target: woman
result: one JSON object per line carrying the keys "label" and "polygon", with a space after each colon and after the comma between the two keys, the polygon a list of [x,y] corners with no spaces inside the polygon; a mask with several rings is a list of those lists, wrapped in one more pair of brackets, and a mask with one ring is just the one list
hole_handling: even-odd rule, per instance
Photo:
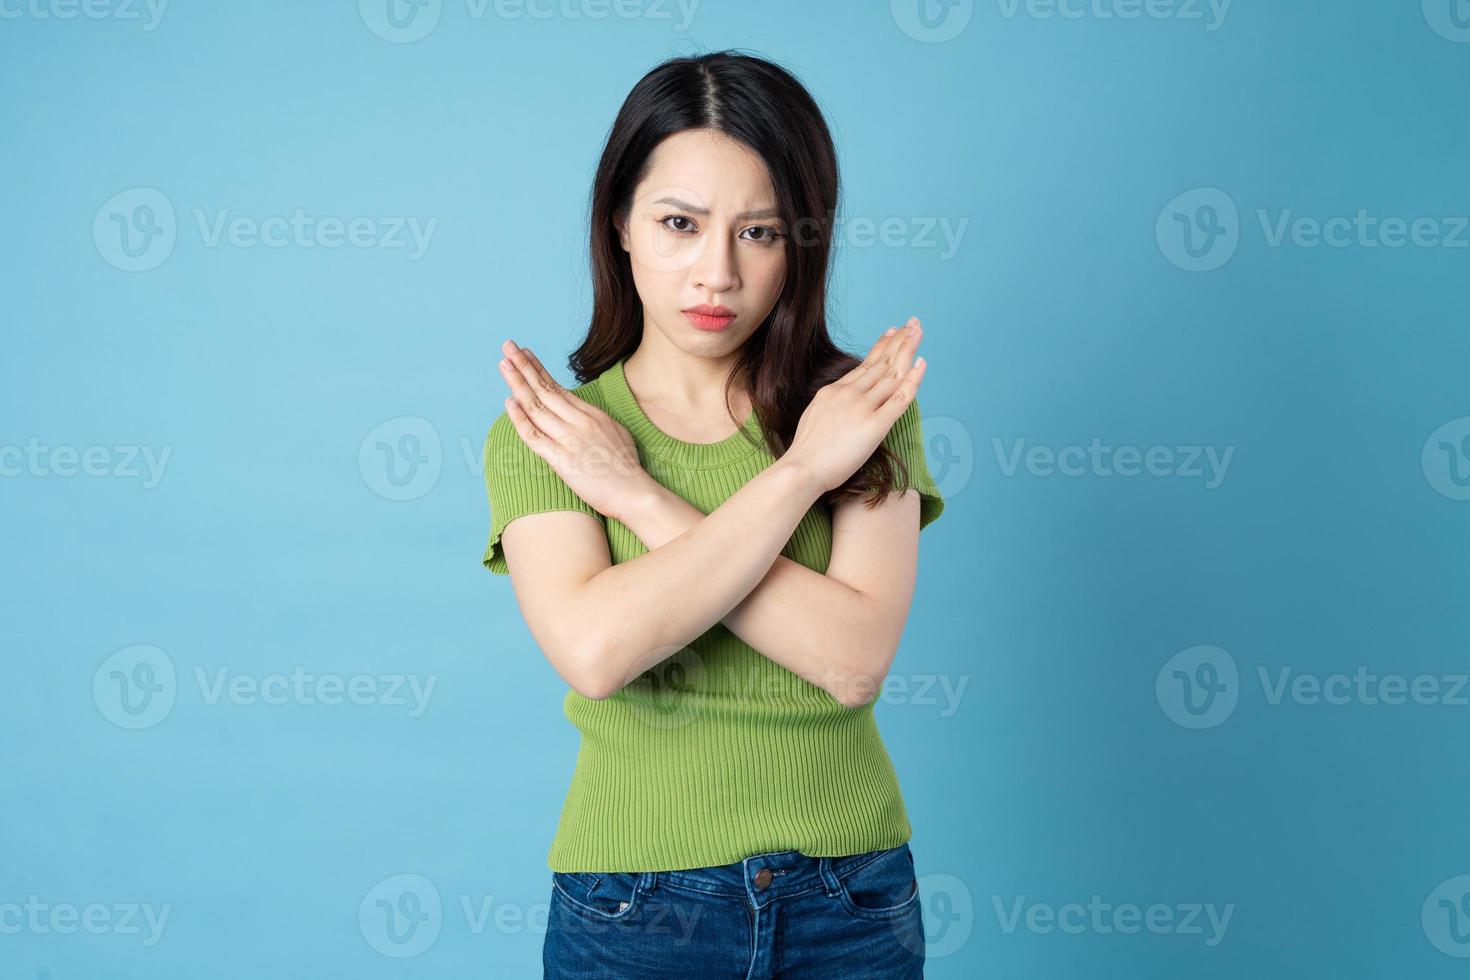
{"label": "woman", "polygon": [[591,236],[594,306],[589,334],[569,361],[580,385],[562,389],[532,352],[507,340],[500,368],[511,392],[484,445],[492,528],[483,564],[509,576],[535,641],[569,686],[564,712],[582,732],[581,750],[549,858],[553,890],[543,957],[547,977],[922,977],[924,939],[908,821],[895,773],[875,725],[872,702],[894,656],[913,595],[919,530],[944,509],[925,461],[916,392],[924,374],[917,319],[884,333],[861,361],[835,347],[825,328],[825,289],[839,179],[831,136],[811,95],[784,69],[758,58],[724,52],[664,62],[633,87],[610,132],[593,185]]}

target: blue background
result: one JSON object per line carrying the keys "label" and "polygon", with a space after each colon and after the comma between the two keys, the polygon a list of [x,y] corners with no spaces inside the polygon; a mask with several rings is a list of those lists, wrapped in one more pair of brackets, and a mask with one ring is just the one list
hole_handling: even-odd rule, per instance
{"label": "blue background", "polygon": [[[923,317],[930,369],[919,399],[947,511],[923,536],[919,589],[894,671],[910,688],[876,707],[909,807],[931,945],[928,977],[1464,976],[1470,945],[1464,704],[1273,699],[1260,677],[1369,673],[1450,678],[1469,669],[1467,238],[1458,247],[1274,244],[1260,216],[1435,218],[1446,237],[1470,210],[1465,174],[1470,38],[1444,3],[1236,2],[1219,22],[1203,4],[1122,20],[1109,0],[1047,18],[1044,8],[962,3],[930,30],[910,3],[701,2],[683,31],[677,6],[632,5],[635,17],[505,16],[446,0],[397,33],[372,3],[171,3],[151,30],[145,7],[63,19],[59,0],[7,0],[0,24],[0,198],[4,203],[0,440],[5,684],[0,686],[0,975],[25,978],[538,976],[550,879],[545,859],[578,744],[560,709],[566,688],[533,644],[507,581],[479,567],[488,521],[478,451],[507,391],[494,366],[505,337],[533,347],[561,378],[591,308],[585,254],[587,196],[600,142],[629,87],[661,58],[737,45],[794,69],[825,107],[840,149],[846,221],[898,219],[889,243],[843,238],[831,298],[835,334],[852,351],[912,313]],[[435,221],[427,249],[209,243],[195,215],[262,220],[299,210],[314,218]],[[1221,941],[1202,933],[1005,928],[1013,904],[1055,909],[1096,896],[1104,903],[1234,906]],[[263,679],[295,669],[388,688],[392,674],[434,683],[427,707],[210,696],[215,678]],[[1169,447],[1170,476],[1005,465],[1016,440],[1058,451],[1097,439],[1108,446]],[[411,880],[442,900],[432,941],[403,946],[374,926],[374,895]],[[174,701],[136,729],[114,681],[142,663]],[[32,902],[107,907],[102,935],[21,921]],[[173,232],[129,271],[113,216]],[[1171,657],[1204,645],[1216,690],[1177,688]],[[26,446],[97,448],[91,477],[55,461],[16,464]],[[1219,485],[1178,470],[1190,446],[1233,452]],[[118,905],[170,908],[158,942],[128,930]],[[126,446],[170,453],[156,486],[128,473]],[[936,675],[963,692],[957,705],[912,695]],[[925,226],[966,222],[957,251]],[[137,210],[151,187],[175,213]]]}

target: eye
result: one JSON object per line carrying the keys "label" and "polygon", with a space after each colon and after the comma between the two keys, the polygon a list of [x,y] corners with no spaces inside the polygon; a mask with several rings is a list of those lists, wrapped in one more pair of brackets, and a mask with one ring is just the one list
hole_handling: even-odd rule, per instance
{"label": "eye", "polygon": [[679,234],[685,234],[692,230],[692,228],[687,230],[680,227],[674,227],[669,224],[671,222],[685,222],[692,226],[692,221],[687,216],[675,214],[660,219],[659,223],[669,230]]}
{"label": "eye", "polygon": [[757,231],[765,233],[760,237],[755,239],[750,239],[762,244],[773,244],[778,241],[783,237],[775,228],[768,226],[755,226],[747,231]]}

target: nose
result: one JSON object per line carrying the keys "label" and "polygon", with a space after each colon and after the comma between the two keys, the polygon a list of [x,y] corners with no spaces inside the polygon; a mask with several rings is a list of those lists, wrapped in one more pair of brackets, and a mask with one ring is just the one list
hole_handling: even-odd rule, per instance
{"label": "nose", "polygon": [[737,254],[734,243],[728,234],[711,232],[706,240],[705,245],[692,269],[694,284],[699,289],[715,294],[731,291],[739,285]]}

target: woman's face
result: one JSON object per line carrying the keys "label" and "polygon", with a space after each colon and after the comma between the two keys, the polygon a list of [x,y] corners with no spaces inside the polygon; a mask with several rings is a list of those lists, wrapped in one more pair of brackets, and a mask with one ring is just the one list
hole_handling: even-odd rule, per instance
{"label": "woman's face", "polygon": [[[623,248],[629,252],[635,285],[644,309],[645,329],[657,329],[675,348],[700,356],[720,356],[737,350],[762,323],[780,295],[786,276],[786,226],[776,214],[776,197],[763,160],[746,146],[712,129],[682,131],[666,138],[653,150],[648,175],[635,189],[629,212],[617,225]],[[734,316],[701,317],[690,312],[700,306],[723,307]]]}

